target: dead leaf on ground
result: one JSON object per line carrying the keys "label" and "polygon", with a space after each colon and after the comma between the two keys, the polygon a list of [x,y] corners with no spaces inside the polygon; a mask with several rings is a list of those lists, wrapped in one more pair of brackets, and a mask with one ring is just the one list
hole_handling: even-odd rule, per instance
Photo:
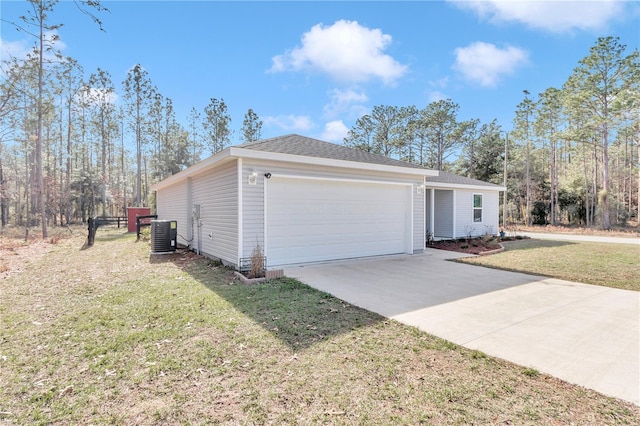
{"label": "dead leaf on ground", "polygon": [[72,393],[73,393],[74,389],[72,385],[70,385],[66,387],[59,393],[59,398],[61,398]]}

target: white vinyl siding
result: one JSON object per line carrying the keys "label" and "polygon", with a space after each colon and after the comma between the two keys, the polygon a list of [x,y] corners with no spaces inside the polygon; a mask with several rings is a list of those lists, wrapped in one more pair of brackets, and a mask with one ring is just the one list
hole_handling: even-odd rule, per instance
{"label": "white vinyl siding", "polygon": [[[265,179],[264,174],[268,172],[275,176],[282,175],[306,176],[316,178],[341,179],[363,181],[376,181],[400,183],[405,183],[408,189],[411,184],[414,210],[408,213],[413,217],[409,219],[413,227],[412,235],[414,240],[409,242],[414,251],[424,251],[424,194],[416,194],[415,187],[423,183],[419,178],[388,173],[377,173],[355,170],[336,170],[330,167],[319,166],[312,168],[306,166],[287,163],[258,160],[243,159],[242,185],[243,227],[243,257],[249,257],[257,241],[265,248],[264,235],[266,225],[264,221],[264,185]],[[256,185],[248,185],[248,176],[254,169],[257,173],[257,180]]]}
{"label": "white vinyl siding", "polygon": [[156,192],[156,203],[158,215],[158,219],[163,220],[177,220],[178,244],[189,245],[189,233],[188,229],[191,225],[191,221],[190,208],[187,203],[188,194],[187,187],[187,181],[185,180]]}
{"label": "white vinyl siding", "polygon": [[500,191],[487,191],[483,193],[483,225],[485,225],[485,231],[495,235],[499,234],[499,213],[500,205],[499,203]]}
{"label": "white vinyl siding", "polygon": [[265,228],[264,219],[264,169],[258,167],[256,185],[248,185],[248,175],[257,168],[252,166],[247,166],[247,161],[243,159],[243,168],[241,181],[243,198],[242,201],[243,221],[242,244],[242,253],[241,257],[250,257],[257,243],[264,249],[265,244],[264,239],[264,232]]}
{"label": "white vinyl siding", "polygon": [[[193,177],[193,188],[192,203],[201,205],[201,227],[195,231],[194,247],[200,249],[202,253],[222,260],[234,265],[238,263],[238,190],[237,161],[231,161],[215,169]],[[197,244],[198,237],[201,238],[200,245]]]}
{"label": "white vinyl siding", "polygon": [[[158,210],[162,218],[178,220],[179,243],[186,244],[190,241],[191,248],[207,256],[218,258],[231,265],[237,265],[240,257],[249,257],[258,242],[266,251],[265,232],[267,228],[265,206],[265,173],[270,173],[274,176],[294,176],[310,178],[323,182],[351,182],[382,186],[377,188],[393,187],[402,188],[402,195],[395,201],[403,212],[395,222],[404,229],[401,248],[395,247],[400,242],[390,243],[393,247],[383,252],[415,253],[424,251],[425,225],[425,194],[415,189],[424,183],[423,177],[386,171],[374,171],[363,169],[338,169],[326,164],[313,166],[270,160],[246,159],[228,159],[217,163],[214,167],[200,170],[197,174],[190,175],[170,186],[162,187],[157,190]],[[192,209],[195,204],[200,206],[200,226],[192,218]],[[255,185],[249,185],[249,176],[255,170],[257,177]],[[381,197],[390,198],[383,189],[377,194]]]}
{"label": "white vinyl siding", "polygon": [[[425,245],[426,229],[425,194],[426,190],[424,189],[423,182],[410,187],[413,199],[413,216],[412,220],[413,224],[413,228],[412,245],[414,253],[420,253],[424,251]],[[417,191],[417,186],[421,186],[421,192]]]}
{"label": "white vinyl siding", "polygon": [[[480,236],[486,233],[497,234],[499,230],[499,191],[491,191],[479,192],[471,190],[456,190],[456,205],[457,209],[456,226],[456,237]],[[481,195],[482,199],[482,222],[474,222],[474,196]]]}

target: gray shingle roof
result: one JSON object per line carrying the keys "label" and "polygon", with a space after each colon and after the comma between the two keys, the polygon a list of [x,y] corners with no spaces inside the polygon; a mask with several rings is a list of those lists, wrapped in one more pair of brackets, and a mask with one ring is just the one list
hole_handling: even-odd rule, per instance
{"label": "gray shingle roof", "polygon": [[392,166],[419,169],[427,169],[418,165],[347,147],[340,145],[294,134],[287,135],[238,145],[237,148],[249,149],[260,151],[322,158]]}
{"label": "gray shingle roof", "polygon": [[[392,166],[427,170],[428,169],[419,165],[390,158],[380,155],[295,134],[291,134],[273,138],[256,141],[240,145],[236,147],[259,151],[331,159]],[[427,176],[425,181],[435,183],[478,186],[499,188],[500,186],[494,184],[441,171],[438,176]]]}
{"label": "gray shingle roof", "polygon": [[488,186],[499,188],[501,186],[475,179],[473,179],[457,175],[442,171],[440,171],[438,176],[430,176],[426,177],[426,182],[449,184],[466,185],[483,186],[487,187]]}

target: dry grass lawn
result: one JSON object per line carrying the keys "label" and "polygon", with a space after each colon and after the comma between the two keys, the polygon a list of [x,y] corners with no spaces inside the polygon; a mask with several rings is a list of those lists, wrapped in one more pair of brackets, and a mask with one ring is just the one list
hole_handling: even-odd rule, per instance
{"label": "dry grass lawn", "polygon": [[[53,243],[43,243],[16,268],[8,265],[0,281],[0,423],[7,424],[529,424],[640,424],[640,408],[513,364],[472,351],[350,305],[287,278],[253,286],[240,285],[229,271],[189,252],[151,257],[148,244],[116,229],[99,228],[94,247],[84,249],[85,229],[77,228],[72,237]],[[6,247],[0,257],[15,256],[16,248]]]}

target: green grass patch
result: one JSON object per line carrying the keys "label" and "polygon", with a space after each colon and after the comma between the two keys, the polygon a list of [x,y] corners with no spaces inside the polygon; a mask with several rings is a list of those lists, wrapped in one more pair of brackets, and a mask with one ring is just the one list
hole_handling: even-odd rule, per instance
{"label": "green grass patch", "polygon": [[526,368],[522,371],[525,376],[532,377],[537,377],[540,373],[536,369],[530,368]]}
{"label": "green grass patch", "polygon": [[503,243],[506,250],[495,255],[462,259],[458,261],[501,269],[522,272],[584,283],[631,290],[640,291],[640,247],[634,245],[579,242],[566,242],[531,239]]}
{"label": "green grass patch", "polygon": [[149,256],[149,245],[119,231],[100,228],[94,247],[82,250],[84,236],[81,232],[2,281],[0,355],[0,422],[11,424],[494,424],[637,424],[640,418],[638,407],[550,377],[467,349],[348,304],[329,295],[287,278],[258,285],[241,285],[229,270],[186,251],[164,256]]}

